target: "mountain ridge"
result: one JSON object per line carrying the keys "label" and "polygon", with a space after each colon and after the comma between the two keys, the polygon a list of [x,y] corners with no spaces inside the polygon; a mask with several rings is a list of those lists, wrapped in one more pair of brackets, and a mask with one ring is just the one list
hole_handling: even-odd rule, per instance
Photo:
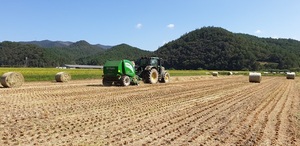
{"label": "mountain ridge", "polygon": [[21,41],[18,43],[27,44],[31,44],[38,45],[40,47],[45,48],[62,47],[68,47],[81,41],[85,41],[86,42],[90,45],[96,46],[100,48],[107,49],[112,48],[110,47],[114,47],[109,45],[95,44],[91,44],[84,40],[80,40],[75,42],[67,41],[56,41],[46,40],[42,40],[40,41]]}

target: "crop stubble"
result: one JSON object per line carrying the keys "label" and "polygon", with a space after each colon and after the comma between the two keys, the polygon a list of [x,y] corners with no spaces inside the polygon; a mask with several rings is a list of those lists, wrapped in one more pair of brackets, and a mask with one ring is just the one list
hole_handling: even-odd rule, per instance
{"label": "crop stubble", "polygon": [[100,80],[71,81],[67,83],[57,83],[41,82],[25,83],[24,87],[13,89],[0,88],[0,145],[64,145],[68,144],[79,145],[104,145],[108,144],[117,145],[186,145],[190,144],[205,145],[298,145],[300,133],[299,92],[300,87],[299,80],[287,80],[283,77],[265,77],[261,83],[249,83],[246,76],[234,76],[226,77],[173,77],[170,84],[162,84],[121,87],[103,87]]}

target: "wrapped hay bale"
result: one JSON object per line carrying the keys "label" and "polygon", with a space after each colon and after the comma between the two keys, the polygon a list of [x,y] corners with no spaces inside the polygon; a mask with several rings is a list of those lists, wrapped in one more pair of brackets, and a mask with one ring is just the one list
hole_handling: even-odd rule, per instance
{"label": "wrapped hay bale", "polygon": [[213,77],[214,76],[218,76],[218,72],[212,72]]}
{"label": "wrapped hay bale", "polygon": [[260,83],[262,78],[261,73],[251,72],[249,74],[249,82],[253,82]]}
{"label": "wrapped hay bale", "polygon": [[22,86],[22,85],[24,82],[24,78],[22,74],[17,72],[6,72],[8,73],[4,73],[1,77],[1,82],[2,86],[7,88],[18,87]]}
{"label": "wrapped hay bale", "polygon": [[296,74],[294,73],[296,72],[289,72],[286,74],[286,78],[289,79],[295,79]]}
{"label": "wrapped hay bale", "polygon": [[67,82],[71,80],[71,75],[65,72],[58,72],[55,76],[56,83],[57,82]]}
{"label": "wrapped hay bale", "polygon": [[228,72],[227,75],[233,75],[233,72]]}

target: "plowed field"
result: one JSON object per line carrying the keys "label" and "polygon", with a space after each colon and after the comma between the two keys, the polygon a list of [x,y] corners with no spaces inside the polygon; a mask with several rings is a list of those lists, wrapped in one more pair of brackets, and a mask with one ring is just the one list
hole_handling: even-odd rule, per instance
{"label": "plowed field", "polygon": [[172,77],[170,83],[153,85],[143,84],[139,86],[119,87],[105,87],[101,85],[101,80],[91,80],[71,81],[67,83],[43,82],[32,82],[23,84],[21,88],[0,88],[0,145],[222,145],[300,145],[300,79],[288,80],[283,77],[263,77],[262,83],[248,83],[248,76],[238,76],[218,77],[200,76],[198,77]]}

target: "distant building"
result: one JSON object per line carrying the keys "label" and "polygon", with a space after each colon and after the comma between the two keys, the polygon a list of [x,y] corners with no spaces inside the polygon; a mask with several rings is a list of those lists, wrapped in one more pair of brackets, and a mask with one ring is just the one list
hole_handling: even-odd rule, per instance
{"label": "distant building", "polygon": [[91,65],[73,65],[65,64],[64,67],[71,69],[77,69],[75,68],[86,69],[103,69],[103,66]]}

